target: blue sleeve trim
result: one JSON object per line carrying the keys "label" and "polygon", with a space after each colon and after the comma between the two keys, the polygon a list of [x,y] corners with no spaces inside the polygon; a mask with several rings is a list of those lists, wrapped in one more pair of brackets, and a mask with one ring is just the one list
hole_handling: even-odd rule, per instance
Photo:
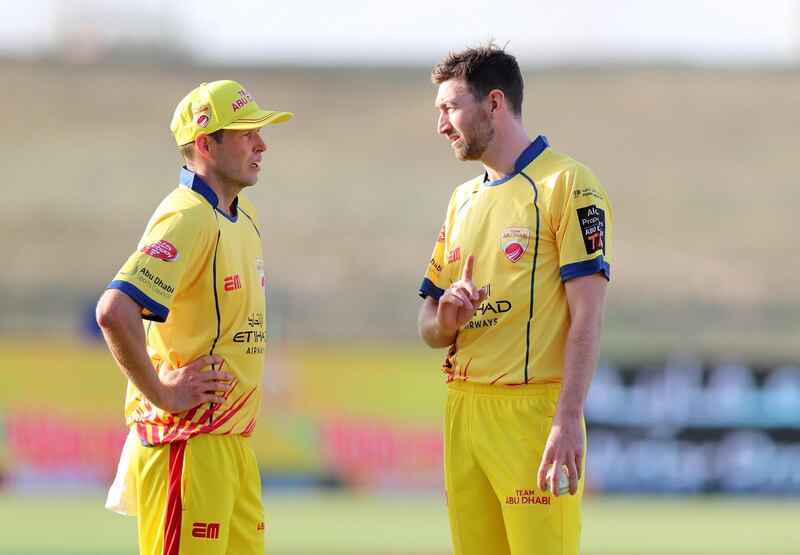
{"label": "blue sleeve trim", "polygon": [[420,287],[419,291],[419,295],[423,298],[430,296],[434,298],[438,302],[439,298],[443,295],[444,291],[435,285],[432,281],[427,278],[424,278]]}
{"label": "blue sleeve trim", "polygon": [[119,280],[115,280],[108,285],[107,289],[116,289],[120,290],[128,295],[141,306],[153,315],[143,314],[142,318],[148,320],[153,320],[157,322],[165,322],[169,313],[169,309],[153,300],[135,286],[125,281]]}
{"label": "blue sleeve trim", "polygon": [[562,281],[566,281],[578,277],[595,274],[602,272],[609,281],[611,272],[610,267],[602,255],[591,260],[574,263],[561,266],[560,270]]}

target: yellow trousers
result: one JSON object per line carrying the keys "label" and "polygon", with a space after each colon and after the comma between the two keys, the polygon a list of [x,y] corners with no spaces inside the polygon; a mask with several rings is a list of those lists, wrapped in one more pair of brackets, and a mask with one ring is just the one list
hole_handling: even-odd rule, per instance
{"label": "yellow trousers", "polygon": [[264,555],[264,516],[257,462],[247,439],[239,435],[218,435],[202,434],[185,441],[157,447],[145,447],[138,443],[131,448],[131,459],[136,479],[139,545],[141,555]]}
{"label": "yellow trousers", "polygon": [[458,555],[573,555],[579,552],[583,482],[581,478],[576,495],[555,496],[537,487],[537,473],[551,428],[561,384],[534,384],[514,387],[486,385],[455,381],[449,384],[446,402],[445,427],[445,482],[454,552]]}

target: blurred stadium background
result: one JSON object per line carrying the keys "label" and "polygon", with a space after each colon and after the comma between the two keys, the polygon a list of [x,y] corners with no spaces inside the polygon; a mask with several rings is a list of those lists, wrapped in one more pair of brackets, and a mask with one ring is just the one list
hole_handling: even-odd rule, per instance
{"label": "blurred stadium background", "polygon": [[[212,2],[32,0],[23,5],[0,3],[0,165],[4,172],[6,208],[0,222],[6,262],[0,271],[0,364],[5,385],[0,391],[0,553],[135,553],[135,522],[101,508],[126,430],[122,421],[124,380],[96,334],[92,305],[136,243],[155,204],[174,186],[180,160],[167,126],[181,96],[200,82],[229,77],[245,84],[264,107],[295,111],[295,121],[264,133],[269,146],[260,183],[247,194],[261,210],[267,267],[269,338],[263,414],[253,442],[264,473],[269,552],[276,555],[445,554],[450,550],[441,473],[442,352],[424,349],[416,337],[417,289],[453,187],[481,170],[458,162],[435,132],[434,89],[427,72],[444,54],[492,34],[518,56],[526,72],[526,127],[593,168],[615,202],[615,252],[600,364],[587,407],[589,445],[584,552],[588,554],[799,554],[800,550],[800,294],[796,224],[800,114],[800,3],[793,0],[628,3],[623,0],[503,3],[476,19],[477,0],[465,0],[446,16],[416,0],[392,7],[351,0],[330,5],[270,6],[247,0],[226,7],[233,15],[221,19]],[[237,25],[243,20],[266,23],[245,33]]]}

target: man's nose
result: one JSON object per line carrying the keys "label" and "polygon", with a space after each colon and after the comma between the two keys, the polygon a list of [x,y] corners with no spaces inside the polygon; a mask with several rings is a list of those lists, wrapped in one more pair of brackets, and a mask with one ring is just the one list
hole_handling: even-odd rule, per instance
{"label": "man's nose", "polygon": [[437,130],[439,134],[446,134],[451,129],[451,125],[446,113],[442,112],[439,116],[438,121]]}
{"label": "man's nose", "polygon": [[257,140],[253,150],[255,150],[259,152],[267,151],[267,147],[266,143],[263,138],[260,134],[257,134]]}

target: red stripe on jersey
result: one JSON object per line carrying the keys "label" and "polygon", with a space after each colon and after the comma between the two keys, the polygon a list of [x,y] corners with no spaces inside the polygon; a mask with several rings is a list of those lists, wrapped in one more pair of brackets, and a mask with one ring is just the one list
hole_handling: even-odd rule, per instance
{"label": "red stripe on jersey", "polygon": [[498,381],[507,375],[511,371],[506,371],[506,372],[499,376],[491,382],[491,385],[495,385],[497,381]]}
{"label": "red stripe on jersey", "polygon": [[207,425],[200,429],[201,433],[211,433],[223,425],[244,407],[247,402],[255,391],[255,388],[246,395],[239,397],[230,408],[222,412],[216,421],[212,424]]}
{"label": "red stripe on jersey", "polygon": [[247,426],[243,431],[241,435],[245,437],[249,437],[252,433],[253,432],[256,425],[256,419],[253,419]]}
{"label": "red stripe on jersey", "polygon": [[186,442],[176,442],[169,445],[169,466],[164,539],[163,555],[179,555],[182,515],[181,482]]}
{"label": "red stripe on jersey", "polygon": [[151,444],[156,445],[160,444],[161,440],[160,428],[158,424],[151,424],[151,429],[152,437]]}

